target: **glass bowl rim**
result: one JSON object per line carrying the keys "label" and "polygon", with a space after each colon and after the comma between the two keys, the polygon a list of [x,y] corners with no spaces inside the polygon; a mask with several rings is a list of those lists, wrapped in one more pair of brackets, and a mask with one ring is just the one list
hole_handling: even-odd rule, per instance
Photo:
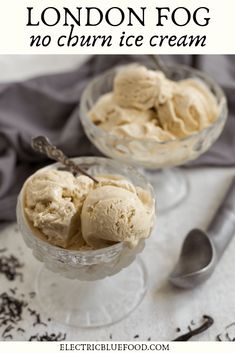
{"label": "glass bowl rim", "polygon": [[[198,132],[194,132],[188,136],[172,140],[160,141],[156,141],[150,138],[148,139],[138,139],[126,137],[119,137],[115,135],[109,133],[105,131],[93,123],[85,111],[85,102],[87,94],[93,85],[106,75],[114,72],[119,70],[124,67],[137,64],[140,65],[145,65],[139,62],[134,62],[126,64],[114,66],[113,68],[104,71],[100,74],[91,79],[82,93],[79,112],[80,114],[80,120],[86,132],[86,125],[90,126],[98,137],[105,138],[107,137],[117,143],[122,143],[122,141],[125,143],[139,142],[145,144],[154,145],[168,145],[180,142],[184,143],[192,139],[196,136],[199,137],[205,133],[211,130],[222,121],[227,119],[228,111],[227,99],[224,91],[220,85],[209,75],[203,71],[191,67],[186,65],[176,64],[165,64],[166,69],[174,70],[174,68],[189,71],[196,74],[194,75],[199,78],[203,77],[203,79],[209,82],[218,91],[221,96],[221,100],[218,104],[219,108],[219,115],[217,119],[211,124]],[[152,68],[153,64],[148,64],[145,66]]]}

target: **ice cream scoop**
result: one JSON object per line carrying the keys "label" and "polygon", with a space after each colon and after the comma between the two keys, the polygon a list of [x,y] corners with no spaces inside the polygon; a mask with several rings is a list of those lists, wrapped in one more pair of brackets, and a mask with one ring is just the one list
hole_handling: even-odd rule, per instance
{"label": "ice cream scoop", "polygon": [[197,133],[211,125],[219,117],[219,108],[215,97],[206,84],[197,78],[192,78],[176,81],[167,78],[163,72],[151,70],[139,64],[131,64],[118,69],[113,81],[113,91],[100,96],[91,109],[88,114],[93,123],[105,131],[112,135],[122,138],[137,140],[164,142],[181,139]]}
{"label": "ice cream scoop", "polygon": [[235,179],[233,179],[232,183],[223,201],[206,231],[199,229],[194,229],[189,232],[184,241],[180,257],[178,262],[169,277],[171,282],[178,287],[187,288],[192,288],[203,282],[211,276],[221,256],[223,255],[224,251],[231,240],[235,235]]}
{"label": "ice cream scoop", "polygon": [[218,108],[215,97],[212,94],[201,81],[194,79],[186,79],[188,80],[183,80],[177,83],[172,91],[172,95],[163,102],[156,101],[155,106],[157,111],[160,124],[164,130],[169,132],[176,137],[182,138],[202,130],[210,125],[218,117]]}
{"label": "ice cream scoop", "polygon": [[141,121],[148,121],[156,119],[156,114],[152,110],[148,110],[144,111],[133,108],[130,109],[119,106],[116,100],[115,100],[113,92],[102,95],[94,107],[90,112],[90,117],[93,122],[98,125],[102,124],[102,128],[105,130],[109,130],[116,126],[121,126],[125,124]]}
{"label": "ice cream scoop", "polygon": [[101,248],[113,242],[127,242],[131,247],[136,246],[140,239],[147,238],[150,234],[153,224],[153,207],[141,201],[136,192],[133,192],[123,188],[111,185],[106,185],[91,191],[84,202],[81,215],[81,219],[82,233],[85,240],[89,245],[97,248]]}
{"label": "ice cream scoop", "polygon": [[90,189],[93,187],[94,182],[89,178],[83,175],[76,178],[70,173],[66,171],[48,170],[40,171],[31,176],[26,182],[24,186],[24,207],[26,215],[32,226],[37,230],[41,232],[41,237],[45,237],[47,241],[63,248],[68,248],[73,245],[79,247],[84,244],[80,229],[80,215],[83,202]]}
{"label": "ice cream scoop", "polygon": [[128,108],[133,108],[141,110],[147,110],[153,107],[156,98],[158,93],[157,89],[158,87],[159,75],[156,71],[149,70],[145,67],[140,65],[131,65],[124,68],[118,72],[114,80],[114,97],[116,101],[121,107]]}
{"label": "ice cream scoop", "polygon": [[89,114],[90,117],[93,122],[104,130],[115,136],[139,139],[144,139],[151,138],[157,141],[164,141],[174,139],[174,135],[167,131],[165,131],[160,127],[156,112],[150,109],[146,110],[139,110],[135,108],[124,108],[118,105],[112,92],[102,95]]}
{"label": "ice cream scoop", "polygon": [[71,172],[45,168],[32,175],[25,183],[23,188],[24,202],[23,201],[25,215],[31,227],[40,238],[52,244],[63,248],[72,249],[80,249],[86,246],[90,249],[96,249],[108,246],[110,244],[124,241],[134,247],[138,244],[139,240],[150,235],[154,218],[154,201],[148,192],[137,186],[135,187],[129,180],[117,175],[102,175],[96,176],[96,183],[90,178],[84,175],[74,176]]}

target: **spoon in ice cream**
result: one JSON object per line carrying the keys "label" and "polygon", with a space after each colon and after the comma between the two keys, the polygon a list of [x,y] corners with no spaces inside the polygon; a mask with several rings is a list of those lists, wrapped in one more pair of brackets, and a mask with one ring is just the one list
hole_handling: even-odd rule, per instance
{"label": "spoon in ice cream", "polygon": [[169,278],[174,285],[184,288],[193,288],[207,279],[208,279],[213,272],[219,260],[235,233],[235,177],[223,201],[206,231],[199,229],[194,229],[189,232],[184,241],[181,253],[179,260]]}
{"label": "spoon in ice cream", "polygon": [[158,55],[148,55],[148,56],[155,65],[157,66],[158,70],[162,71],[165,75],[167,78],[167,69],[165,65]]}
{"label": "spoon in ice cream", "polygon": [[98,181],[92,176],[85,171],[72,160],[67,157],[62,150],[59,149],[51,143],[47,136],[38,136],[33,138],[32,139],[32,143],[31,141],[32,148],[36,151],[46,155],[51,159],[61,163],[67,168],[70,172],[75,174],[79,172],[80,173],[87,176],[95,182],[98,183]]}

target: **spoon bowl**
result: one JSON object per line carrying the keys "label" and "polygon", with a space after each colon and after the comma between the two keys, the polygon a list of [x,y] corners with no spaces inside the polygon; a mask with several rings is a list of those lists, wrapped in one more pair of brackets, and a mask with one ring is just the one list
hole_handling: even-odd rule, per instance
{"label": "spoon bowl", "polygon": [[175,285],[179,287],[186,288],[192,288],[203,282],[208,279],[214,270],[217,260],[216,250],[213,243],[207,233],[199,229],[194,229],[189,232],[184,241],[178,263],[176,265],[173,271],[170,275],[170,281]]}
{"label": "spoon bowl", "polygon": [[177,286],[184,288],[192,288],[203,282],[210,277],[214,270],[216,265],[223,254],[228,245],[235,235],[235,178],[233,177],[230,185],[221,204],[217,210],[211,222],[208,227],[206,232],[200,229],[194,229],[189,232],[184,241],[179,260],[169,278],[170,282]]}

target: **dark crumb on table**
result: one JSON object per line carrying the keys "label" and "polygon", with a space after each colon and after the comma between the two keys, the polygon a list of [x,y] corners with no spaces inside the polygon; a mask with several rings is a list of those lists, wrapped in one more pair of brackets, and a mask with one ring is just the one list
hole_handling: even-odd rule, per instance
{"label": "dark crumb on table", "polygon": [[5,340],[10,339],[8,340],[13,340],[13,336],[10,334],[9,334],[5,336],[4,337]]}
{"label": "dark crumb on table", "polygon": [[134,337],[134,339],[139,338],[139,335],[137,333]]}
{"label": "dark crumb on table", "polygon": [[0,295],[0,327],[9,325],[10,324],[15,325],[22,320],[22,315],[23,309],[26,305],[27,307],[27,302],[18,299],[14,297],[9,295],[9,294],[5,292]]}
{"label": "dark crumb on table", "polygon": [[[13,333],[14,332],[22,333],[26,332],[22,325],[23,320],[25,316],[25,311],[28,310],[32,319],[30,323],[31,326],[41,325],[46,326],[48,325],[42,321],[40,315],[37,311],[32,309],[28,306],[29,304],[26,300],[22,298],[22,293],[17,293],[18,291],[17,287],[9,289],[9,292],[4,292],[0,294],[0,334],[3,340],[11,340],[15,339]],[[56,334],[55,333],[49,334],[47,332],[41,336],[38,332],[36,335],[30,337],[30,340],[41,341],[60,341],[65,340],[66,334],[60,332]],[[50,321],[51,317],[46,320]]]}
{"label": "dark crumb on table", "polygon": [[2,274],[10,281],[16,280],[15,279],[16,277],[20,277],[21,282],[23,280],[23,276],[22,273],[18,272],[18,268],[19,269],[23,267],[23,264],[19,262],[19,260],[13,255],[8,256],[4,255],[0,256],[0,274]]}
{"label": "dark crumb on table", "polygon": [[23,332],[24,334],[25,330],[23,328],[20,327],[18,328],[17,329],[18,332]]}
{"label": "dark crumb on table", "polygon": [[[23,308],[27,306],[26,302],[18,299],[13,296],[5,292],[0,294],[0,326],[3,330],[1,336],[4,340],[13,340],[13,335],[9,333],[18,326],[17,325],[22,321]],[[13,289],[12,288],[11,293],[15,293],[17,289]]]}
{"label": "dark crumb on table", "polygon": [[48,334],[47,332],[41,335],[39,334],[34,335],[29,338],[29,341],[62,341],[66,339],[66,334],[64,333],[59,332],[58,334],[52,333],[53,334]]}
{"label": "dark crumb on table", "polygon": [[232,339],[229,334],[228,331],[225,335],[225,336],[228,341],[232,341]]}
{"label": "dark crumb on table", "polygon": [[112,339],[113,338],[111,333],[109,336],[109,339]]}
{"label": "dark crumb on table", "polygon": [[50,318],[46,319],[50,322],[52,319]]}
{"label": "dark crumb on table", "polygon": [[36,292],[34,291],[33,291],[29,293],[29,297],[32,298],[34,298],[36,296]]}
{"label": "dark crumb on table", "polygon": [[9,291],[13,294],[15,295],[17,290],[16,286],[15,288],[10,288]]}
{"label": "dark crumb on table", "polygon": [[151,341],[151,337],[148,337],[147,341]]}
{"label": "dark crumb on table", "polygon": [[4,330],[2,334],[3,339],[4,338],[8,338],[7,337],[9,338],[9,336],[13,336],[9,334],[10,330],[11,332],[14,327],[10,324],[4,329]]}
{"label": "dark crumb on table", "polygon": [[225,327],[225,332],[217,334],[216,339],[216,340],[221,342],[224,341],[235,342],[235,337],[232,337],[231,338],[231,333],[234,336],[234,333],[228,331],[231,327],[235,326],[235,322],[233,322],[231,323]]}
{"label": "dark crumb on table", "polygon": [[36,313],[36,310],[32,310],[31,308],[28,308],[28,310],[31,316],[32,316],[36,319],[35,320],[33,324],[33,326],[40,325],[47,326],[47,324],[41,321],[40,315],[37,311]]}
{"label": "dark crumb on table", "polygon": [[227,331],[224,336],[225,338],[226,339],[221,338],[223,337],[222,333],[221,333],[216,336],[216,340],[221,342],[224,341],[235,342],[235,337],[232,338]]}
{"label": "dark crumb on table", "polygon": [[178,326],[176,329],[176,332],[180,332],[181,330]]}
{"label": "dark crumb on table", "polygon": [[195,323],[192,319],[190,324],[192,325],[195,325]]}

